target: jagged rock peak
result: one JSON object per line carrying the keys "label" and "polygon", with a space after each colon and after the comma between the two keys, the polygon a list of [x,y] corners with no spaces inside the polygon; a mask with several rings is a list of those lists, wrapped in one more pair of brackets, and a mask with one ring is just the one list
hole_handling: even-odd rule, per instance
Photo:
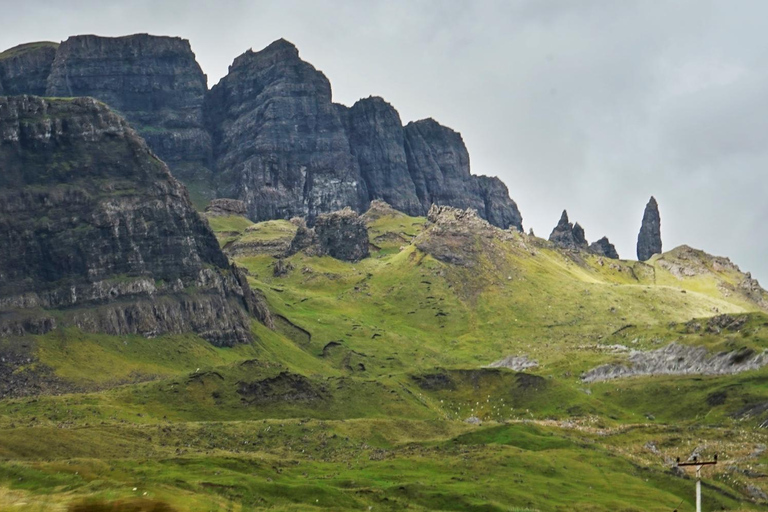
{"label": "jagged rock peak", "polygon": [[149,337],[169,333],[194,332],[218,346],[251,341],[249,312],[268,325],[272,322],[263,299],[251,290],[243,274],[228,263],[207,223],[194,211],[185,189],[126,122],[102,103],[91,98],[56,100],[28,96],[0,97],[0,227],[0,335],[40,334],[61,325],[114,335],[141,334]]}
{"label": "jagged rock peak", "polygon": [[606,237],[602,237],[602,238],[593,243],[589,245],[588,250],[589,252],[600,256],[604,256],[613,259],[619,259],[619,256],[616,250],[614,245],[610,243],[609,239]]}
{"label": "jagged rock peak", "polygon": [[73,36],[60,44],[36,43],[4,52],[0,57],[0,75],[12,55],[35,56],[13,66],[12,81],[0,76],[0,90],[62,97],[93,96],[121,113],[146,140],[150,147],[192,191],[197,204],[219,197],[243,200],[252,221],[304,217],[312,224],[317,215],[349,207],[362,214],[372,200],[381,199],[408,215],[425,215],[433,203],[473,209],[495,226],[522,230],[522,217],[506,186],[497,178],[471,174],[467,149],[459,133],[428,118],[404,126],[395,108],[378,96],[358,101],[350,108],[332,102],[331,84],[325,75],[300,57],[296,46],[281,38],[257,53],[251,49],[235,59],[227,76],[208,92],[206,78],[195,59],[188,41],[180,38],[137,34],[123,37]]}
{"label": "jagged rock peak", "polygon": [[639,261],[646,261],[656,254],[662,253],[662,244],[660,227],[661,223],[658,204],[655,198],[652,195],[645,208],[637,243],[637,256]]}
{"label": "jagged rock peak", "polygon": [[233,63],[229,68],[230,72],[253,62],[257,62],[264,65],[271,65],[280,60],[300,60],[298,48],[292,43],[282,38],[280,38],[261,50],[256,52],[250,49],[234,59]]}
{"label": "jagged rock peak", "polygon": [[558,223],[550,235],[549,240],[559,247],[567,249],[576,250],[587,249],[587,243],[584,230],[578,223],[571,224],[566,210],[564,210]]}

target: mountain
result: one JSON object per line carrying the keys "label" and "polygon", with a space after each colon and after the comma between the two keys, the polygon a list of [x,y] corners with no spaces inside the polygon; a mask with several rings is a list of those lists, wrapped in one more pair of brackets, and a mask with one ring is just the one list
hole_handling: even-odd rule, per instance
{"label": "mountain", "polygon": [[[588,246],[584,229],[564,212],[549,241],[522,233],[518,211],[499,180],[470,175],[468,154],[459,134],[429,119],[403,125],[396,110],[380,98],[364,98],[351,107],[332,103],[329,81],[284,40],[237,58],[223,82],[206,92],[187,42],[175,38],[78,36],[60,44],[28,44],[0,54],[0,86],[4,89],[51,87],[59,94],[90,93],[118,105],[127,119],[96,98],[0,97],[0,510],[133,511],[237,510],[377,510],[666,511],[693,508],[694,482],[675,461],[719,459],[702,471],[706,510],[764,510],[768,500],[765,476],[768,465],[768,291],[728,259],[685,246],[661,253],[658,205],[648,203],[641,238],[651,243],[646,261],[621,260],[606,237]],[[203,215],[196,212],[187,190],[170,172],[203,169],[184,176],[198,200],[220,188]],[[141,134],[170,151],[171,170]]]}
{"label": "mountain", "polygon": [[371,200],[381,199],[409,215],[426,215],[432,203],[477,209],[480,215],[499,227],[522,229],[522,218],[505,185],[498,178],[470,175],[469,156],[460,134],[429,119],[403,125],[396,110],[379,97],[360,100],[350,108],[332,102],[331,86],[324,74],[302,59],[293,43],[280,39],[259,52],[248,51],[236,58],[223,79],[209,91],[206,80],[186,39],[139,34],[125,37],[73,36],[60,44],[32,43],[0,53],[0,86],[10,94],[32,94],[58,97],[89,96],[99,99],[123,115],[188,188],[199,206],[215,196],[245,201],[251,220],[288,219],[295,216],[306,217],[311,224],[318,215],[350,207],[359,214],[367,210]]}
{"label": "mountain", "polygon": [[0,293],[0,335],[44,334],[58,327],[75,326],[85,331],[116,335],[137,334],[152,336],[193,331],[215,345],[228,345],[251,342],[251,314],[269,323],[268,313],[262,301],[250,289],[244,276],[230,265],[205,221],[193,210],[186,191],[129,125],[103,104],[92,99],[52,100],[26,96],[0,97]]}
{"label": "mountain", "polygon": [[[139,34],[133,36],[109,38],[90,35],[74,36],[61,43],[56,50],[44,94],[53,97],[70,97],[89,96],[99,99],[124,116],[146,141],[156,154],[171,167],[175,177],[201,191],[210,179],[209,165],[212,157],[212,145],[210,136],[203,124],[203,104],[207,88],[207,80],[196,60],[188,41],[177,37],[162,37]],[[33,91],[19,91],[36,95]]]}

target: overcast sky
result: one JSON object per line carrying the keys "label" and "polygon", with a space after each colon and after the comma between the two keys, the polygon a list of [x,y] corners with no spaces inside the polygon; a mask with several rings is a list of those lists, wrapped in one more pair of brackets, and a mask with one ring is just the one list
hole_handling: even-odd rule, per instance
{"label": "overcast sky", "polygon": [[739,0],[615,1],[555,0],[414,0],[350,1],[335,0],[215,1],[0,0],[3,14],[0,48],[36,40],[62,40],[73,34],[123,35],[140,32],[188,38],[212,86],[224,75],[233,59],[250,47],[257,51],[281,36],[297,44],[302,57],[324,72],[332,83],[335,101],[349,105],[368,95],[381,95],[398,109],[404,123],[429,116],[461,132],[469,149],[473,173],[500,176],[523,212],[524,226],[547,238],[564,208],[584,227],[591,242],[606,234],[625,258],[634,258],[636,238],[645,204],[652,193],[660,203],[664,249],[686,244],[730,258],[768,285],[768,32],[768,2]]}

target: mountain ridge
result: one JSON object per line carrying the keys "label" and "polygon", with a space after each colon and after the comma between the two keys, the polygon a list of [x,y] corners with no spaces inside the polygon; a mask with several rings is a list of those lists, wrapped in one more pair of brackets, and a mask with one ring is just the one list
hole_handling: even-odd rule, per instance
{"label": "mountain ridge", "polygon": [[[7,93],[58,96],[92,96],[105,102],[125,116],[191,192],[200,205],[215,197],[245,200],[252,220],[286,219],[299,214],[311,223],[319,213],[330,213],[348,206],[362,215],[372,200],[382,199],[410,214],[426,215],[432,203],[475,208],[495,225],[522,229],[522,217],[506,186],[497,178],[470,174],[467,150],[459,134],[428,119],[402,125],[395,109],[387,103],[363,99],[348,107],[332,102],[330,84],[325,76],[300,58],[296,46],[281,38],[258,52],[249,50],[234,59],[228,74],[210,89],[186,39],[138,34],[123,37],[73,36],[55,47],[34,43],[26,45],[24,66],[16,66],[11,81],[1,78],[9,73],[11,59],[0,60],[0,85]],[[301,128],[301,133],[279,128],[281,122]],[[369,117],[365,112],[378,112],[385,118]]]}

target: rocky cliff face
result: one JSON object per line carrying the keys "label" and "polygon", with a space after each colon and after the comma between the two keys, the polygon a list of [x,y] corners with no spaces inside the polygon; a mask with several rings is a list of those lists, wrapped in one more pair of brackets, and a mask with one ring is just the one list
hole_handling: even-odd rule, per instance
{"label": "rocky cliff face", "polygon": [[411,215],[425,215],[433,203],[476,209],[482,217],[503,228],[513,226],[522,230],[522,219],[505,186],[497,179],[470,175],[468,153],[460,135],[430,119],[403,126],[396,110],[381,98],[371,97],[359,101],[350,108],[332,103],[330,84],[324,75],[298,57],[298,49],[281,39],[260,52],[247,52],[235,60],[228,75],[212,90],[205,110],[215,141],[216,164],[221,196],[241,198],[249,207],[249,215],[254,221],[305,215],[312,223],[319,213],[335,211],[347,206],[358,212],[365,212],[371,200],[380,199]]}
{"label": "rocky cliff face", "polygon": [[214,136],[217,172],[222,196],[243,199],[253,220],[263,220],[301,216],[312,220],[320,213],[334,211],[350,206],[358,212],[367,208],[368,194],[336,107],[332,104],[330,83],[323,74],[299,58],[297,49],[286,40],[278,40],[260,52],[249,51],[235,59],[227,75],[212,89],[206,105],[206,114]]}
{"label": "rocky cliff face", "polygon": [[645,208],[641,228],[638,236],[637,249],[637,256],[639,261],[646,261],[651,258],[654,254],[660,254],[662,251],[662,244],[660,228],[661,223],[658,205],[654,197],[651,197]]}
{"label": "rocky cliff face", "polygon": [[398,112],[388,103],[377,96],[357,101],[351,108],[337,106],[344,118],[352,152],[357,159],[370,199],[384,201],[399,211],[416,216],[425,214],[423,203],[418,196],[411,176],[406,153],[404,131]]}
{"label": "rocky cliff face", "polygon": [[209,179],[208,168],[211,157],[211,139],[203,124],[203,103],[207,88],[207,80],[196,60],[188,41],[180,38],[151,36],[145,33],[130,36],[113,38],[88,35],[71,37],[61,44],[55,54],[45,92],[46,96],[89,96],[99,99],[122,114],[144,138],[157,155],[169,165],[176,177],[195,187]]}
{"label": "rocky cliff face", "polygon": [[244,276],[227,262],[208,226],[193,209],[185,189],[122,118],[94,99],[52,100],[21,96],[0,98],[0,216],[0,335],[43,333],[59,325],[75,325],[85,330],[113,334],[142,334],[146,336],[193,331],[217,345],[229,345],[250,340],[250,314],[270,324],[269,314],[262,300],[251,291]]}
{"label": "rocky cliff face", "polygon": [[[92,96],[122,113],[198,200],[220,197],[243,200],[252,221],[305,216],[311,225],[318,215],[350,207],[359,214],[366,211],[371,200],[381,199],[409,215],[426,215],[432,203],[473,209],[495,226],[522,229],[522,218],[505,185],[496,178],[470,175],[468,153],[460,134],[429,119],[403,126],[397,111],[380,97],[365,98],[349,108],[333,103],[328,78],[300,57],[295,45],[279,39],[260,52],[249,51],[234,60],[227,76],[208,92],[204,76],[186,39],[141,34],[123,37],[73,36],[59,46],[52,43],[35,43],[0,54],[0,91],[65,97]],[[4,71],[3,59],[15,64]],[[4,80],[3,73],[14,79]]]}
{"label": "rocky cliff face", "polygon": [[0,54],[0,94],[15,95],[23,94],[44,95],[46,91],[47,79],[59,44],[50,42],[39,42],[37,43],[23,44],[10,49]]}
{"label": "rocky cliff face", "polygon": [[409,169],[425,214],[433,204],[475,209],[481,217],[493,224],[504,229],[514,227],[522,231],[522,218],[516,204],[510,198],[505,185],[496,178],[470,175],[468,153],[460,134],[437,123],[432,118],[407,124],[404,128]]}

